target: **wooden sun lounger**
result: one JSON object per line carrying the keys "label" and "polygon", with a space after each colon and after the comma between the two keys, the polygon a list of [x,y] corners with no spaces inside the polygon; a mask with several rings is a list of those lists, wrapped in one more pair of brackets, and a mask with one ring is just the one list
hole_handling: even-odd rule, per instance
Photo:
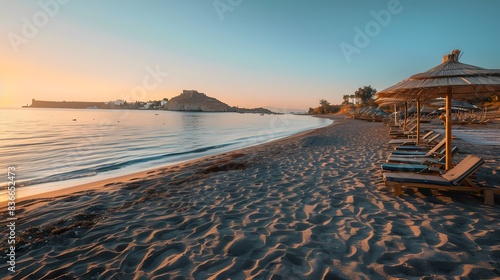
{"label": "wooden sun lounger", "polygon": [[[431,149],[430,150],[426,152],[421,150],[419,151],[415,150],[411,151],[405,150],[398,150],[396,149],[391,152],[391,156],[392,155],[410,156],[415,155],[432,156],[445,146],[446,142],[446,139],[443,139]],[[417,147],[415,146],[408,146],[411,147]],[[400,147],[402,146],[397,146]]]}
{"label": "wooden sun lounger", "polygon": [[500,193],[500,189],[494,188],[482,188],[474,184],[468,177],[477,171],[477,169],[485,163],[480,157],[469,155],[454,167],[442,175],[432,175],[412,173],[403,172],[387,173],[383,174],[386,186],[393,188],[396,196],[401,196],[403,187],[425,188],[443,190],[463,191],[480,193],[483,192],[485,204],[494,205],[494,194]]}
{"label": "wooden sun lounger", "polygon": [[[438,162],[445,163],[446,155],[442,155],[437,153],[430,156],[411,156],[407,157],[395,155],[393,156],[389,156],[389,158],[385,161],[388,163],[396,163],[417,164],[423,164],[427,161],[433,163]],[[456,146],[452,148],[451,155],[453,156],[460,150]],[[437,156],[441,156],[441,157],[436,159]]]}
{"label": "wooden sun lounger", "polygon": [[[429,157],[413,157],[407,156],[406,158],[402,157],[396,158],[401,155],[393,155],[394,163],[387,160],[388,162],[381,165],[382,172],[406,172],[429,173],[439,173],[444,170],[445,164],[445,156],[443,156],[439,159],[433,159],[432,156],[443,155],[444,152],[437,152],[433,151],[429,151]],[[452,151],[452,156],[456,154],[459,150],[456,146]],[[396,160],[400,160],[397,163]],[[437,148],[442,148],[440,147],[434,147]]]}
{"label": "wooden sun lounger", "polygon": [[[382,172],[404,172],[425,173],[440,173],[443,169],[433,166],[433,164],[426,164],[431,162],[424,162],[424,164],[407,164],[389,163],[385,163],[381,165]],[[438,163],[439,167],[444,167],[444,163]]]}
{"label": "wooden sun lounger", "polygon": [[391,137],[401,136],[405,136],[406,137],[407,135],[414,134],[415,130],[417,126],[416,124],[412,126],[412,127],[405,131],[401,129],[394,129],[388,132]]}
{"label": "wooden sun lounger", "polygon": [[394,150],[399,151],[404,151],[408,152],[415,151],[423,151],[427,152],[428,150],[432,148],[433,147],[418,145],[400,145],[402,146],[398,146],[394,147]]}
{"label": "wooden sun lounger", "polygon": [[[415,145],[417,141],[416,140],[415,138],[406,138],[404,139],[394,139],[390,141],[389,140],[389,145],[406,145],[410,144]],[[421,137],[420,142],[427,145],[439,137],[441,135],[437,134],[433,135],[434,131],[431,130]]]}
{"label": "wooden sun lounger", "polygon": [[500,109],[498,110],[486,112],[482,115],[478,116],[477,118],[470,122],[468,123],[475,124],[485,124],[490,123],[494,121],[499,117],[500,117]]}

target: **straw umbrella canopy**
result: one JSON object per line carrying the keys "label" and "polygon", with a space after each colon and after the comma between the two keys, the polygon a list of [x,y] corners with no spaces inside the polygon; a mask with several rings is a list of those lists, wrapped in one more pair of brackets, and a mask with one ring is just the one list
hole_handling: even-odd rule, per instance
{"label": "straw umbrella canopy", "polygon": [[[404,104],[405,106],[405,112],[404,116],[403,129],[406,129],[407,109],[407,101],[399,99],[393,98],[379,98],[374,101],[379,105],[379,107],[394,105],[394,109],[395,113],[397,112],[396,107],[396,105]],[[395,122],[396,125],[396,120],[397,116],[398,115],[394,114]]]}
{"label": "straw umbrella canopy", "polygon": [[[480,110],[480,108],[475,105],[470,104],[466,102],[455,100],[453,100],[452,103],[452,107],[460,108],[461,109],[474,111],[475,110]],[[446,105],[446,100],[443,98],[436,98],[438,99],[432,101],[430,104],[430,105],[438,107],[445,107]]]}
{"label": "straw umbrella canopy", "polygon": [[[420,110],[419,108],[421,114],[428,114],[434,111],[434,109],[432,109],[429,107],[425,105],[420,106]],[[419,110],[415,107],[417,106],[412,106],[412,107],[408,109],[408,113],[414,114]]]}
{"label": "straw umbrella canopy", "polygon": [[407,100],[415,99],[418,100],[431,99],[439,97],[446,97],[446,168],[448,171],[451,167],[451,120],[450,115],[452,98],[467,100],[478,98],[500,92],[500,69],[487,69],[458,62],[461,50],[453,50],[452,53],[444,56],[441,64],[425,72],[414,75],[376,94],[380,98],[395,98]]}

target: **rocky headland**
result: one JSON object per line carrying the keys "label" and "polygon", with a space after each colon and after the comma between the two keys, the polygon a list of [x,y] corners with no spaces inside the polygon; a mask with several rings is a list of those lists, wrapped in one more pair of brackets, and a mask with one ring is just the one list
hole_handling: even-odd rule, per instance
{"label": "rocky headland", "polygon": [[200,93],[195,90],[184,90],[181,94],[175,97],[171,98],[165,106],[165,110],[178,111],[190,111],[213,112],[236,112],[235,108],[234,108],[219,100],[208,96],[203,93]]}
{"label": "rocky headland", "polygon": [[178,111],[187,111],[210,112],[229,112],[250,113],[269,114],[273,114],[273,112],[267,109],[263,108],[257,108],[249,109],[243,108],[233,107],[215,98],[206,95],[195,90],[184,90],[181,94],[175,97],[171,98],[165,106],[165,110]]}

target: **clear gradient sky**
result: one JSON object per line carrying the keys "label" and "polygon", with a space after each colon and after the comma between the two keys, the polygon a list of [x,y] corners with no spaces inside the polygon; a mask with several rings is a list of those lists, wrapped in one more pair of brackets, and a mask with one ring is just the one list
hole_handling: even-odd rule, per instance
{"label": "clear gradient sky", "polygon": [[317,106],[320,98],[339,104],[344,94],[352,94],[360,86],[371,85],[380,91],[418,72],[422,72],[439,64],[442,56],[457,48],[463,51],[462,62],[486,68],[500,68],[500,0],[469,1],[353,0],[214,0],[139,1],[57,0],[24,1],[0,0],[0,107],[29,105],[32,98],[43,100],[106,101],[121,99],[146,101],[174,97],[185,89],[194,89],[234,106],[247,107],[269,106],[302,109]]}

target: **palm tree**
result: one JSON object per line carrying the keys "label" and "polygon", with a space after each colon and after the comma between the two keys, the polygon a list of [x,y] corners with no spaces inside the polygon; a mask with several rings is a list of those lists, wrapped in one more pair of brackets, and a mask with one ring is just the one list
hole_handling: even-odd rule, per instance
{"label": "palm tree", "polygon": [[344,99],[343,104],[345,104],[345,105],[349,103],[349,97],[351,96],[347,95],[343,95],[343,101]]}

